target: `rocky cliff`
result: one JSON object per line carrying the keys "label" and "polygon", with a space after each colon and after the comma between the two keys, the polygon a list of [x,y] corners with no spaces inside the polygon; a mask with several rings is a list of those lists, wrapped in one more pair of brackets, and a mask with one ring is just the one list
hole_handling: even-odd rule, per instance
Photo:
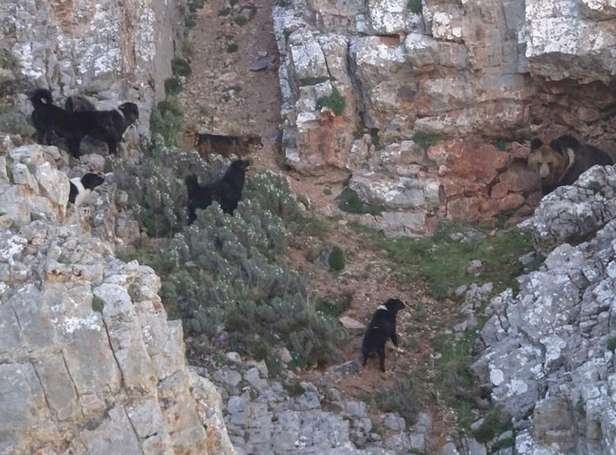
{"label": "rocky cliff", "polygon": [[538,270],[519,278],[520,289],[517,294],[509,290],[493,299],[487,309],[491,316],[481,331],[480,339],[484,349],[472,369],[490,387],[493,400],[512,416],[516,430],[515,449],[517,454],[616,454],[616,375],[615,276],[616,258],[615,254],[616,224],[614,213],[616,175],[613,168],[596,167],[584,173],[574,186],[560,188],[545,198],[528,224],[534,235],[538,246],[545,251],[557,245],[546,257],[544,265]]}
{"label": "rocky cliff", "polygon": [[138,0],[120,1],[116,0],[36,1],[6,0],[0,6],[0,82],[5,90],[2,96],[12,95],[17,106],[26,114],[29,110],[25,89],[35,86],[50,88],[58,101],[67,96],[76,94],[89,95],[99,109],[113,109],[126,100],[138,103],[142,119],[141,134],[148,134],[149,114],[154,101],[164,96],[164,80],[171,75],[171,61],[177,46],[181,44],[183,0]]}
{"label": "rocky cliff", "polygon": [[613,58],[616,22],[613,9],[607,2],[562,0],[518,2],[503,0],[457,2],[444,0],[343,2],[295,0],[275,8],[275,26],[281,57],[280,78],[283,98],[284,144],[287,162],[302,173],[320,175],[336,167],[352,175],[350,185],[364,201],[384,207],[381,221],[390,233],[420,233],[429,228],[432,217],[487,221],[501,213],[527,217],[540,199],[536,178],[528,172],[523,162],[529,149],[518,144],[537,134],[548,139],[571,131],[603,149],[616,149],[616,135],[608,112],[616,105]]}
{"label": "rocky cliff", "polygon": [[0,164],[0,333],[0,453],[12,454],[51,453],[104,454],[163,454],[234,454],[225,430],[220,407],[220,396],[212,384],[189,369],[186,363],[181,321],[169,321],[158,294],[161,282],[153,270],[135,262],[125,263],[114,257],[113,244],[90,234],[99,233],[84,215],[84,208],[102,216],[111,212],[100,207],[109,203],[104,197],[92,198],[79,212],[71,205],[66,207],[69,190],[68,176],[55,165],[61,155],[55,147],[26,146],[12,148],[5,137]]}

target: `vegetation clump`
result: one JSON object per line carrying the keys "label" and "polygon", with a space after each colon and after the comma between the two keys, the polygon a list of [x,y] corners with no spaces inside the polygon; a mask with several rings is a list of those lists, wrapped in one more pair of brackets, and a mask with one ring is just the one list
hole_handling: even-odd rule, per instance
{"label": "vegetation clump", "polygon": [[365,214],[380,215],[385,210],[384,207],[364,202],[354,190],[349,187],[346,187],[337,198],[339,208],[343,211],[356,214]]}
{"label": "vegetation clump", "polygon": [[473,431],[473,435],[478,442],[486,443],[492,440],[498,435],[512,429],[511,417],[503,410],[497,407],[487,414],[479,427]]}
{"label": "vegetation clump", "polygon": [[442,134],[438,133],[431,133],[419,131],[412,136],[413,141],[424,149],[427,149],[432,146],[435,145],[443,139]]}
{"label": "vegetation clump", "polygon": [[616,352],[616,336],[613,337],[610,337],[607,342],[607,347],[608,351]]}
{"label": "vegetation clump", "polygon": [[324,106],[329,109],[336,115],[341,115],[344,111],[346,107],[346,102],[345,98],[341,95],[338,89],[334,86],[330,95],[326,96],[319,97],[317,100],[317,109],[321,110]]}
{"label": "vegetation clump", "polygon": [[168,146],[173,146],[177,145],[177,138],[178,134],[182,129],[184,113],[177,99],[173,97],[167,97],[166,99],[158,103],[151,113],[150,122],[150,128],[153,136],[159,134],[163,137],[164,143]]}
{"label": "vegetation clump", "polygon": [[164,84],[166,96],[175,96],[179,94],[181,92],[182,88],[182,84],[180,80],[176,77],[172,77],[174,78],[169,78],[165,80]]}
{"label": "vegetation clump", "polygon": [[187,77],[191,75],[192,71],[191,67],[188,61],[181,57],[175,57],[172,61],[172,70],[174,75],[178,76]]}
{"label": "vegetation clump", "polygon": [[422,1],[420,0],[408,0],[407,5],[408,8],[412,13],[417,14],[421,14],[422,12]]}
{"label": "vegetation clump", "polygon": [[344,251],[338,246],[333,246],[328,258],[329,266],[330,270],[337,272],[342,271],[345,267],[346,262],[345,257]]}
{"label": "vegetation clump", "polygon": [[304,277],[290,268],[284,261],[290,237],[300,235],[310,226],[305,211],[292,194],[286,179],[269,172],[258,173],[246,181],[242,200],[233,216],[224,214],[216,203],[198,212],[197,220],[190,226],[185,225],[186,215],[185,210],[186,190],[181,176],[190,172],[204,175],[199,179],[204,182],[213,180],[226,166],[222,161],[208,165],[203,163],[195,152],[174,153],[159,145],[140,165],[123,169],[121,185],[140,206],[139,218],[149,234],[166,237],[145,244],[131,256],[153,267],[162,278],[161,297],[170,315],[181,318],[187,335],[203,337],[211,342],[224,332],[228,348],[274,363],[276,347],[285,346],[291,352],[296,366],[322,362],[331,359],[343,333],[335,319],[317,309],[317,299],[310,293]]}

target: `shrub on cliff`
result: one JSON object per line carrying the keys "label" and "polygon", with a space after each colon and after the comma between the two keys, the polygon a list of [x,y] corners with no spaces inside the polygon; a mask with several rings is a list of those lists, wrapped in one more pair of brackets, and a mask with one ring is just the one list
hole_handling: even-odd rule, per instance
{"label": "shrub on cliff", "polygon": [[133,203],[141,205],[139,216],[149,233],[169,236],[174,235],[172,239],[160,239],[137,252],[134,257],[154,268],[161,275],[162,285],[161,296],[169,313],[181,317],[187,334],[215,339],[223,331],[228,334],[229,347],[269,361],[274,347],[284,345],[292,352],[297,365],[323,361],[334,353],[340,330],[336,320],[317,310],[304,278],[289,267],[283,260],[290,236],[297,235],[309,225],[305,211],[293,196],[285,179],[270,172],[259,173],[247,179],[242,200],[233,216],[224,214],[216,203],[198,213],[197,220],[190,226],[184,226],[186,193],[182,178],[187,172],[199,174],[203,183],[212,180],[226,167],[218,161],[207,166],[195,153],[175,153],[160,147],[134,169],[125,170],[125,186]]}

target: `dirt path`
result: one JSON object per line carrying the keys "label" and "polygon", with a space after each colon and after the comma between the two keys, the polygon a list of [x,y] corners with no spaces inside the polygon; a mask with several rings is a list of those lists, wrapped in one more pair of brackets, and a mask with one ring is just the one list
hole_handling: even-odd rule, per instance
{"label": "dirt path", "polygon": [[[243,0],[237,1],[211,0],[199,11],[195,27],[190,31],[189,39],[192,52],[191,63],[192,73],[179,97],[185,112],[186,130],[222,134],[257,134],[261,136],[264,146],[262,153],[265,157],[275,154],[280,117],[280,100],[277,67],[278,60],[272,20],[272,0]],[[271,62],[270,68],[259,71],[249,70],[260,57]]]}
{"label": "dirt path", "polygon": [[[370,246],[360,234],[349,226],[343,215],[335,209],[335,198],[342,189],[342,185],[324,183],[327,179],[306,178],[280,168],[278,136],[280,117],[280,100],[277,69],[278,60],[271,19],[271,0],[241,0],[232,6],[223,0],[212,0],[199,12],[196,24],[190,34],[193,55],[191,60],[192,74],[179,98],[184,107],[187,131],[193,135],[195,131],[222,134],[260,134],[265,148],[250,156],[257,169],[270,169],[287,174],[294,192],[310,199],[314,212],[326,216],[329,226],[325,241],[342,247],[347,258],[347,267],[339,275],[328,271],[314,260],[315,249],[320,247],[324,239],[302,239],[291,246],[289,257],[293,267],[306,275],[317,294],[327,299],[348,301],[348,307],[344,315],[366,324],[378,305],[390,297],[399,297],[410,306],[398,316],[402,352],[391,350],[387,353],[387,374],[380,373],[377,360],[371,360],[368,367],[358,373],[342,377],[324,374],[326,370],[315,368],[301,372],[299,376],[316,384],[331,381],[346,396],[360,399],[393,386],[415,368],[429,369],[432,358],[431,338],[450,325],[455,315],[447,309],[451,302],[439,302],[429,297],[424,291],[421,283],[400,283],[394,277],[395,271],[382,252]],[[342,350],[340,363],[358,359],[363,332],[359,330],[351,333],[349,340]],[[273,62],[269,69],[257,72],[249,69],[259,57],[264,58],[266,52]],[[450,419],[439,414],[439,410],[433,409],[436,433],[443,434],[440,428],[450,424]],[[239,17],[249,17],[254,11],[254,16],[242,26]]]}

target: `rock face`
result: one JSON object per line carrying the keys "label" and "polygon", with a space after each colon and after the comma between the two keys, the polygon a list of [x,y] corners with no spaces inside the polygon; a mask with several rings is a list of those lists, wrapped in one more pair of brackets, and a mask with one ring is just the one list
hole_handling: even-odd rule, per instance
{"label": "rock face", "polygon": [[432,423],[429,415],[420,413],[414,426],[407,427],[405,419],[395,413],[385,413],[375,418],[379,421],[373,423],[364,402],[343,399],[340,392],[330,386],[323,392],[311,384],[289,377],[271,379],[264,363],[251,361],[243,362],[237,353],[228,353],[227,358],[233,362],[210,373],[203,369],[202,374],[210,376],[223,393],[227,414],[225,418],[230,437],[238,454],[304,455],[401,455],[416,452],[428,452],[428,437]]}
{"label": "rock face", "polygon": [[[360,194],[363,199],[385,205],[387,214],[379,222],[398,219],[400,233],[423,233],[435,217],[487,221],[503,214],[527,217],[539,200],[537,180],[524,166],[528,148],[520,144],[537,134],[548,141],[561,134],[574,132],[585,141],[606,149],[616,149],[616,130],[609,118],[616,107],[616,91],[608,89],[616,73],[612,56],[616,45],[614,6],[610,2],[561,0],[516,2],[505,0],[400,2],[396,1],[338,2],[315,0],[307,2],[296,0],[274,9],[275,29],[281,57],[280,79],[283,98],[284,148],[288,164],[303,173],[318,176],[336,169],[341,180],[352,174],[351,185],[359,186],[369,178],[372,194]],[[344,112],[333,114],[326,101],[335,87],[346,102]],[[427,188],[440,196],[424,202]]]}
{"label": "rock face", "polygon": [[211,383],[188,370],[185,360],[181,321],[169,321],[158,294],[161,282],[153,270],[135,262],[125,263],[113,257],[113,245],[90,235],[76,220],[78,215],[72,206],[66,209],[69,187],[68,177],[55,166],[59,155],[54,147],[26,146],[12,149],[0,157],[0,352],[0,453],[23,454],[35,453],[121,454],[234,454],[227,436],[219,406],[220,398]]}
{"label": "rock face", "polygon": [[[481,332],[481,339],[485,348],[472,368],[484,384],[490,385],[494,402],[505,408],[513,417],[516,430],[515,454],[555,454],[559,453],[616,454],[616,378],[615,361],[616,333],[615,318],[616,223],[613,205],[613,169],[595,167],[584,174],[574,186],[560,188],[545,198],[530,225],[540,245],[546,248],[559,244],[547,257],[539,270],[519,278],[520,290],[516,296],[509,290],[494,298],[487,308],[491,315]],[[562,242],[587,240],[575,246]]]}
{"label": "rock face", "polygon": [[[7,51],[15,77],[27,85],[50,88],[58,102],[63,106],[63,97],[76,94],[95,93],[94,101],[98,109],[113,109],[126,100],[139,104],[142,121],[141,134],[148,134],[149,114],[155,99],[164,96],[164,80],[171,75],[171,61],[182,23],[179,6],[183,5],[183,0],[131,0],[127,2],[116,0],[79,0],[67,2],[25,0],[5,0],[0,6],[0,40],[3,50]],[[29,108],[25,95],[21,94],[18,104],[26,113]]]}

